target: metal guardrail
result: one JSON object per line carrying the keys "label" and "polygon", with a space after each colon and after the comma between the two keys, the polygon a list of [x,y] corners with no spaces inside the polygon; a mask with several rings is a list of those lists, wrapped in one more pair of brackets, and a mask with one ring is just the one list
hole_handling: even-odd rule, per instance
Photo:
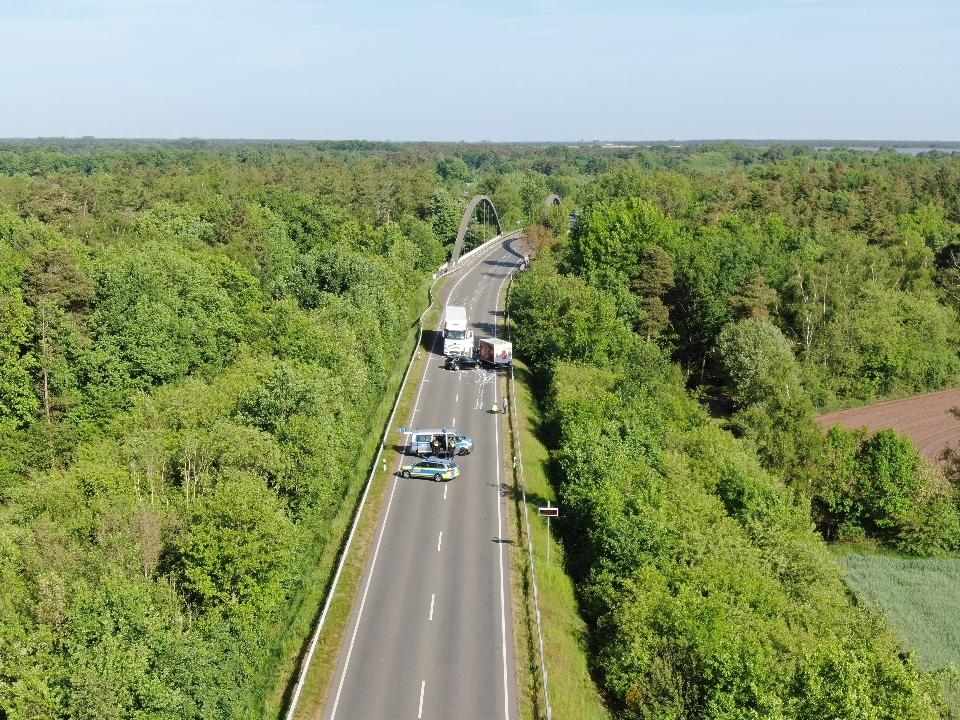
{"label": "metal guardrail", "polygon": [[[514,471],[519,473],[527,538],[527,546],[530,563],[531,575],[531,583],[533,588],[534,600],[544,699],[547,720],[552,720],[552,706],[550,702],[548,674],[545,657],[541,612],[539,605],[539,594],[536,576],[536,570],[526,491],[525,475],[523,469],[522,452],[519,433],[519,416],[517,410],[517,395],[516,390],[514,368],[511,363],[510,370],[510,381],[511,413],[512,427],[516,452],[514,459]],[[504,319],[507,328],[508,338],[512,341],[512,334],[510,328],[508,312]],[[508,297],[512,285],[512,281],[508,289]]]}

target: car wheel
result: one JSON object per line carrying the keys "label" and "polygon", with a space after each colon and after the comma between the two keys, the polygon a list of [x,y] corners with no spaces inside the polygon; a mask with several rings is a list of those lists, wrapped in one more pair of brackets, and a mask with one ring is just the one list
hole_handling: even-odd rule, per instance
{"label": "car wheel", "polygon": [[411,474],[409,470],[405,470],[401,472],[402,477],[406,478],[410,478]]}

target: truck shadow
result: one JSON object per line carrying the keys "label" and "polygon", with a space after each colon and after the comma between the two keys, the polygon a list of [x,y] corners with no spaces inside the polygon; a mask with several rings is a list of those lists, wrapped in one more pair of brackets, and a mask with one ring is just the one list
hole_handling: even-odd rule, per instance
{"label": "truck shadow", "polygon": [[437,330],[432,330],[424,329],[421,336],[420,347],[425,350],[434,354],[442,355],[442,332]]}

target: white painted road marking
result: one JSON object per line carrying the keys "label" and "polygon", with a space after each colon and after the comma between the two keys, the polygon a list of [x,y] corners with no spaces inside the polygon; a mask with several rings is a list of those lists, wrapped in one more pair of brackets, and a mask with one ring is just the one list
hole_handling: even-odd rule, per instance
{"label": "white painted road marking", "polygon": [[443,534],[441,530],[438,537],[437,551],[439,552],[441,548],[442,538]]}
{"label": "white painted road marking", "polygon": [[434,609],[435,598],[435,594],[431,594],[431,601],[429,614],[428,621],[432,621]]}
{"label": "white painted road marking", "polygon": [[[498,543],[499,559],[501,619],[501,636],[504,703],[504,720],[510,720],[509,703],[505,609],[503,543]],[[496,488],[497,518],[498,522],[497,537],[503,538],[501,510],[502,500],[501,493],[500,466],[503,458],[500,453],[499,430],[500,417],[494,416],[495,445],[497,449],[496,472]],[[501,283],[497,295],[497,307],[499,307],[499,301],[503,286],[509,276],[509,273]],[[497,403],[497,383],[493,384],[493,402]],[[494,328],[494,337],[497,337],[498,321]]]}
{"label": "white painted road marking", "polygon": [[447,493],[448,485],[444,485],[444,493],[443,498],[445,501],[447,497]]}
{"label": "white painted road marking", "polygon": [[[363,615],[366,600],[373,578],[380,547],[383,539],[398,482],[398,475],[395,475],[390,495],[381,525],[360,603],[347,651],[330,715],[330,720],[335,718],[347,673],[349,668],[353,650]],[[414,408],[418,407],[430,363],[426,362],[414,404]],[[461,275],[451,289],[448,298],[454,293],[460,284],[478,266],[474,266]],[[437,335],[433,347],[435,351],[440,336]],[[397,463],[398,471],[403,461],[402,456]],[[292,716],[293,708],[287,715]],[[443,314],[441,314],[441,325]]]}
{"label": "white painted road marking", "polygon": [[418,710],[418,720],[422,718],[423,702],[424,693],[425,687],[425,679],[421,683],[420,696]]}

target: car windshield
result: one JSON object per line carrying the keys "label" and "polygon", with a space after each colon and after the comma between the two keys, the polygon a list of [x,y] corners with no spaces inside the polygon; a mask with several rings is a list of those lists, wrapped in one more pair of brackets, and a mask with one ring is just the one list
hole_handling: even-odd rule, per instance
{"label": "car windshield", "polygon": [[446,335],[446,339],[451,339],[458,340],[466,338],[466,331],[460,330],[447,330]]}

